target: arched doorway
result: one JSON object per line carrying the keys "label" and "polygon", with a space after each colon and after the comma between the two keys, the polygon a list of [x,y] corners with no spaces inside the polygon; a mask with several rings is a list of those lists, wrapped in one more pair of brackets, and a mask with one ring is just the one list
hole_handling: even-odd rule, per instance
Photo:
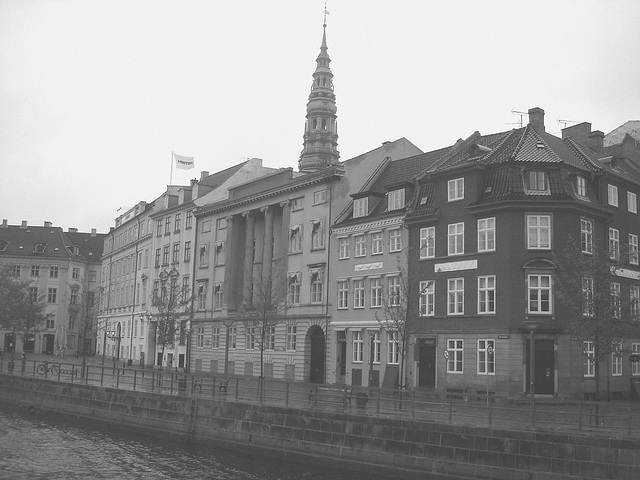
{"label": "arched doorway", "polygon": [[325,338],[324,333],[321,327],[315,325],[310,328],[308,332],[310,339],[311,348],[310,351],[310,382],[315,383],[324,383],[325,379]]}

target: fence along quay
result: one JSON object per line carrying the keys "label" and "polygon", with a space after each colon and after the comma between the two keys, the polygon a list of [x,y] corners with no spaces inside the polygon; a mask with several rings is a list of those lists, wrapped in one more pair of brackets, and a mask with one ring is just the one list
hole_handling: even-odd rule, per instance
{"label": "fence along quay", "polygon": [[133,426],[160,434],[179,434],[189,441],[216,444],[240,450],[248,448],[290,455],[309,455],[318,461],[339,462],[379,472],[381,468],[388,469],[398,478],[411,478],[419,472],[463,478],[492,478],[512,472],[515,478],[549,478],[542,475],[554,473],[554,478],[640,478],[640,468],[633,459],[640,453],[640,409],[637,403],[553,402],[535,401],[535,428],[532,428],[528,402],[477,393],[440,396],[413,391],[398,392],[381,389],[364,389],[240,377],[228,377],[123,367],[116,363],[111,366],[50,362],[16,361],[10,370],[7,359],[0,359],[0,400],[20,403],[114,424]]}

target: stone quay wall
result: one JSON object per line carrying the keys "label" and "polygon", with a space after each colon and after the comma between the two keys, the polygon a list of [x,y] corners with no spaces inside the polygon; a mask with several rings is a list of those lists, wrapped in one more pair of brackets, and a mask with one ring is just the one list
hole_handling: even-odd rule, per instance
{"label": "stone quay wall", "polygon": [[19,404],[31,410],[53,411],[120,428],[141,430],[164,436],[175,435],[186,441],[224,447],[236,450],[273,455],[369,471],[400,479],[519,479],[526,480],[607,479],[634,480],[640,478],[640,440],[539,431],[516,431],[372,417],[342,413],[235,402],[227,400],[148,393],[6,375],[0,375],[0,402]]}

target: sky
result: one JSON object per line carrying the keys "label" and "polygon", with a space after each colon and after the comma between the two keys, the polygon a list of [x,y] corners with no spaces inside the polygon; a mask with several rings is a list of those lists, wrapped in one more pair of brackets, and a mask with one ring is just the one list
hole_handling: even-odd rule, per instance
{"label": "sky", "polygon": [[[322,38],[325,0],[0,0],[0,217],[11,224],[52,222],[55,226],[107,233],[117,216],[140,201],[151,202],[165,191],[167,184],[186,185],[202,171],[215,172],[254,157],[263,159],[264,166],[297,168],[309,92]],[[519,127],[520,113],[537,106],[544,109],[547,132],[559,135],[563,126],[585,121],[605,134],[629,120],[640,120],[640,3],[636,0],[437,1],[427,0],[328,0],[326,31],[336,94],[340,159],[347,160],[403,136],[425,152],[446,146],[479,130],[483,135]],[[194,170],[171,170],[172,153],[196,157]]]}

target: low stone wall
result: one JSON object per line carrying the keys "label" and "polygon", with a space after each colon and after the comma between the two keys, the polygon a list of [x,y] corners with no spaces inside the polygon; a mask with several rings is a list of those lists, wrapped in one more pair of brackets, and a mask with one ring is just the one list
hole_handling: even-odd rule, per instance
{"label": "low stone wall", "polygon": [[60,412],[96,421],[163,434],[181,435],[188,441],[221,445],[234,449],[304,458],[318,463],[339,464],[378,473],[387,473],[394,478],[452,478],[553,480],[580,478],[634,480],[640,478],[640,439],[618,439],[546,432],[523,432],[369,417],[342,413],[287,408],[208,399],[154,394],[4,375],[0,375],[0,401],[23,404],[27,407]]}

